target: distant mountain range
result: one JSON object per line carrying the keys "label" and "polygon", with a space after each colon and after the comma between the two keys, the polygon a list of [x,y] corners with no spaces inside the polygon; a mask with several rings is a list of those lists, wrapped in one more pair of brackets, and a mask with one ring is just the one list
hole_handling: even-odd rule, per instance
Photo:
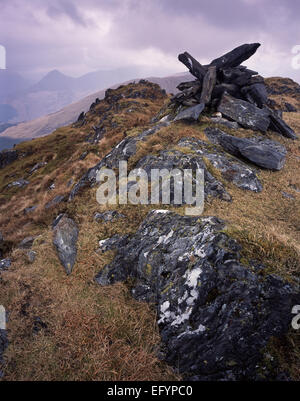
{"label": "distant mountain range", "polygon": [[[9,128],[0,134],[0,150],[26,139],[30,139],[44,136],[52,132],[57,128],[74,122],[82,111],[87,111],[96,98],[103,99],[105,94],[105,89],[104,89],[87,96],[76,102],[68,105],[57,112],[40,117],[31,121],[25,122]],[[158,84],[169,93],[177,93],[177,85],[184,80],[193,80],[193,78],[188,72],[183,74],[177,74],[161,78],[157,77],[151,77],[146,79]],[[134,81],[133,79],[129,81],[120,83],[110,86],[111,88],[115,88],[123,84]],[[45,81],[38,84],[45,85]],[[58,77],[57,73],[53,74]]]}
{"label": "distant mountain range", "polygon": [[37,83],[33,83],[25,79],[21,76],[8,70],[0,70],[0,123],[15,123],[28,121],[43,116],[47,114],[54,113],[66,106],[94,92],[105,88],[117,82],[126,81],[135,77],[142,77],[143,73],[137,68],[121,68],[110,71],[98,71],[89,73],[77,78],[71,77],[64,74],[57,70],[51,71]]}

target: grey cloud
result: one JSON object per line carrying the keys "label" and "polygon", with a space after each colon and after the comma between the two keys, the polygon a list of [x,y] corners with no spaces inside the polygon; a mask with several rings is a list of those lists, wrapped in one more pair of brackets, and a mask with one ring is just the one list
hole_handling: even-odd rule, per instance
{"label": "grey cloud", "polygon": [[[0,39],[8,47],[9,61],[11,68],[22,71],[46,70],[53,68],[75,70],[80,63],[84,64],[82,47],[89,54],[95,55],[95,61],[99,60],[99,66],[85,64],[86,71],[93,68],[118,67],[131,62],[125,59],[127,51],[138,56],[145,49],[155,49],[163,55],[168,55],[175,60],[179,52],[187,50],[204,61],[214,58],[244,42],[263,41],[262,46],[255,58],[263,60],[262,56],[273,58],[268,52],[273,52],[275,61],[283,66],[282,74],[297,77],[297,71],[291,69],[289,59],[292,47],[300,42],[299,28],[300,2],[296,0],[201,0],[87,0],[83,1],[67,0],[14,0],[8,1],[0,0],[1,8]],[[95,38],[97,31],[94,24],[102,25],[105,21],[89,19],[86,15],[87,10],[92,17],[100,11],[110,18],[109,31],[105,38]],[[60,22],[62,17],[67,17],[74,27],[62,31]],[[267,74],[272,74],[272,65],[264,65]],[[75,35],[80,29],[81,34],[79,45]],[[45,21],[40,18],[43,13],[50,19]],[[156,60],[149,59],[147,62],[155,64]],[[55,28],[61,29],[56,33]],[[125,57],[121,60],[120,54]]]}

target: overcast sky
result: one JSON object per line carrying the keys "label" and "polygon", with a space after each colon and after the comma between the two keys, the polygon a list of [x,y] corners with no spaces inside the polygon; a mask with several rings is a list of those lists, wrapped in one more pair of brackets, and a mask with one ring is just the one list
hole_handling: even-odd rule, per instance
{"label": "overcast sky", "polygon": [[300,81],[300,70],[292,69],[292,48],[296,45],[300,45],[300,0],[294,0],[83,0],[0,0],[0,43],[7,48],[7,68],[29,76],[42,75],[53,69],[57,69],[69,75],[76,76],[95,70],[138,66],[147,68],[148,74],[165,75],[185,71],[185,67],[178,62],[177,54],[187,50],[204,64],[243,43],[260,42],[262,46],[254,57],[245,64],[266,76],[288,76]]}

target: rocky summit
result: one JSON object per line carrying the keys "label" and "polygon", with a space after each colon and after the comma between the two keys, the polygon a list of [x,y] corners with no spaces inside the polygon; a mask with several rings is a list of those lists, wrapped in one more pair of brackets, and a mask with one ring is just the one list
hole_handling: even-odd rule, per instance
{"label": "rocky summit", "polygon": [[[156,84],[143,80],[107,90],[103,99],[95,99],[87,112],[81,112],[73,122],[47,136],[18,144],[13,150],[0,153],[0,285],[1,303],[6,309],[6,327],[0,330],[0,369],[3,380],[151,380],[236,381],[299,380],[299,333],[295,328],[295,306],[300,304],[299,274],[300,178],[299,172],[300,86],[286,78],[265,78],[244,66],[244,62],[258,51],[260,44],[244,44],[203,66],[188,52],[180,54],[179,59],[193,76],[178,85],[178,94],[168,94]],[[153,204],[123,204],[116,196],[117,202],[104,205],[97,202],[98,173],[106,168],[114,171],[117,179],[120,161],[127,162],[128,171],[159,171],[203,170],[204,210],[200,216],[186,216],[186,201],[175,199],[175,179],[171,187],[169,204],[165,204],[163,186],[159,190],[159,199]],[[136,180],[128,180],[128,190],[136,184]],[[196,184],[201,181],[193,174],[191,181]]]}

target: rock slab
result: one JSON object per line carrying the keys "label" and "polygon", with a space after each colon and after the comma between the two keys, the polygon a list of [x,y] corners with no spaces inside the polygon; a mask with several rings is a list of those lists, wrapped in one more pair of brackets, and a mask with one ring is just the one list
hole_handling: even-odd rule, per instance
{"label": "rock slab", "polygon": [[53,230],[53,243],[56,249],[59,259],[63,266],[67,274],[67,275],[71,274],[76,261],[77,253],[77,243],[79,231],[77,225],[73,219],[69,218],[64,214],[63,216],[55,220]]}
{"label": "rock slab", "polygon": [[132,294],[138,300],[157,303],[158,323],[162,339],[164,359],[173,366],[186,378],[197,380],[260,380],[259,367],[264,370],[264,375],[268,374],[262,359],[264,349],[272,336],[280,336],[288,331],[291,321],[291,308],[299,298],[299,288],[295,288],[276,275],[262,274],[264,266],[250,262],[248,267],[242,264],[240,256],[241,247],[227,234],[224,222],[214,217],[197,218],[181,216],[165,210],[151,211],[135,234],[125,244],[118,246],[116,258],[100,272],[95,279],[100,285],[108,285],[131,278],[133,284]]}

